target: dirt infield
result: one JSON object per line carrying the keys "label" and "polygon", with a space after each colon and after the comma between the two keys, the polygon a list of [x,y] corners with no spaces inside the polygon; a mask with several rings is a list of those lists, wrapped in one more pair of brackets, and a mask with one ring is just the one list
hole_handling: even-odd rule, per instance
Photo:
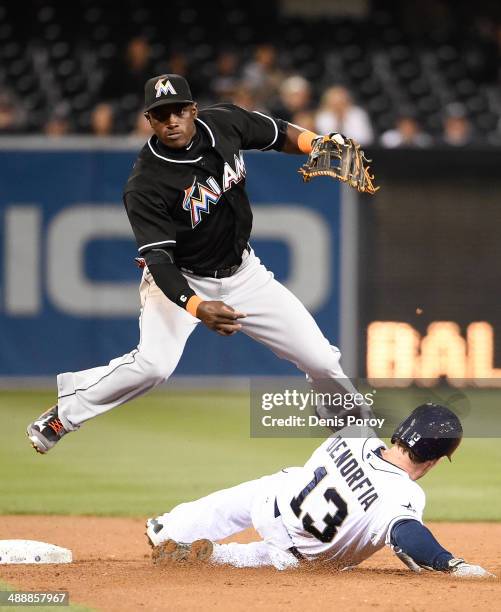
{"label": "dirt infield", "polygon": [[[143,520],[118,518],[5,516],[0,518],[0,539],[37,539],[70,548],[75,556],[72,565],[36,566],[0,566],[0,579],[24,590],[69,590],[72,603],[77,603],[101,610],[125,611],[140,610],[252,610],[340,610],[344,612],[371,610],[389,611],[406,609],[413,612],[499,609],[501,598],[501,580],[477,581],[464,581],[438,574],[413,575],[387,550],[382,551],[353,571],[340,573],[322,569],[316,572],[297,570],[281,572],[271,569],[256,569],[242,570],[220,567],[179,567],[164,569],[152,566],[148,547],[143,534]],[[501,524],[441,524],[431,525],[433,530],[446,547],[474,562],[480,563],[501,576]],[[239,536],[238,541],[249,541],[256,534],[247,532]]]}

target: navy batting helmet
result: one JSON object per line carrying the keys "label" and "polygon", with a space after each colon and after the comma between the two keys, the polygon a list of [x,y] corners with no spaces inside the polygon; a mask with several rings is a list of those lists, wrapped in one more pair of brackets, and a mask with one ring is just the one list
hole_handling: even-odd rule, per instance
{"label": "navy batting helmet", "polygon": [[463,434],[463,430],[459,418],[448,408],[438,404],[428,403],[419,406],[405,419],[401,422],[392,435],[391,442],[394,443],[398,440],[409,449],[422,461],[436,459],[446,455],[450,459],[452,454],[459,445]]}

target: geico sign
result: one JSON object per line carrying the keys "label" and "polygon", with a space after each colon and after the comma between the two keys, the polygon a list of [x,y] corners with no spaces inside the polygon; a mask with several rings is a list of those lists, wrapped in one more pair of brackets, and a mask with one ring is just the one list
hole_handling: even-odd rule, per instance
{"label": "geico sign", "polygon": [[445,321],[431,323],[423,337],[410,325],[406,323],[387,321],[372,322],[368,327],[367,344],[367,376],[374,385],[405,387],[415,382],[425,386],[432,386],[441,377],[447,377],[452,384],[459,387],[474,384],[478,386],[501,386],[501,369],[494,368],[494,330],[488,322],[473,322],[467,326],[464,338],[459,327],[455,322]]}
{"label": "geico sign", "polygon": [[[136,282],[108,282],[89,279],[85,274],[84,256],[86,245],[93,240],[133,239],[131,229],[122,206],[78,204],[64,209],[51,220],[44,238],[42,234],[42,209],[35,205],[13,205],[6,209],[4,219],[4,283],[3,300],[5,313],[16,316],[37,316],[42,309],[44,292],[51,304],[63,313],[76,316],[98,316],[102,317],[135,316],[138,310],[138,287]],[[330,266],[331,236],[322,217],[317,213],[300,206],[283,205],[259,205],[254,208],[254,225],[253,238],[285,242],[290,250],[290,272],[285,284],[313,311],[320,309],[329,297],[332,275]],[[131,257],[135,252],[135,247],[131,243]],[[114,256],[110,247],[109,256]]]}

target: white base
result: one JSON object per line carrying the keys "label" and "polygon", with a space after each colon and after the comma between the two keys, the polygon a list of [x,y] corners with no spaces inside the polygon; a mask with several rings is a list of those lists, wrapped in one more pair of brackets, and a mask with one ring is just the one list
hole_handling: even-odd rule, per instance
{"label": "white base", "polygon": [[72,563],[72,554],[71,550],[42,542],[30,540],[0,540],[0,564],[47,564]]}

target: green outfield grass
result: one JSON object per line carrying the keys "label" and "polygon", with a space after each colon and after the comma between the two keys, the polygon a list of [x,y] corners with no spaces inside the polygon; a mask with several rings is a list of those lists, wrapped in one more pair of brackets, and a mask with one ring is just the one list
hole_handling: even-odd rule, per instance
{"label": "green outfield grass", "polygon": [[[54,393],[32,391],[8,392],[0,392],[0,479],[1,483],[0,514],[29,513],[146,516],[166,511],[175,504],[277,470],[284,466],[303,464],[312,450],[320,443],[319,439],[252,439],[249,435],[249,400],[246,393],[214,392],[156,392],[89,422],[78,432],[68,436],[46,456],[36,455],[25,436],[25,425],[53,402]],[[427,495],[426,520],[501,520],[501,444],[499,439],[465,439],[451,464],[444,461],[420,482]]]}

